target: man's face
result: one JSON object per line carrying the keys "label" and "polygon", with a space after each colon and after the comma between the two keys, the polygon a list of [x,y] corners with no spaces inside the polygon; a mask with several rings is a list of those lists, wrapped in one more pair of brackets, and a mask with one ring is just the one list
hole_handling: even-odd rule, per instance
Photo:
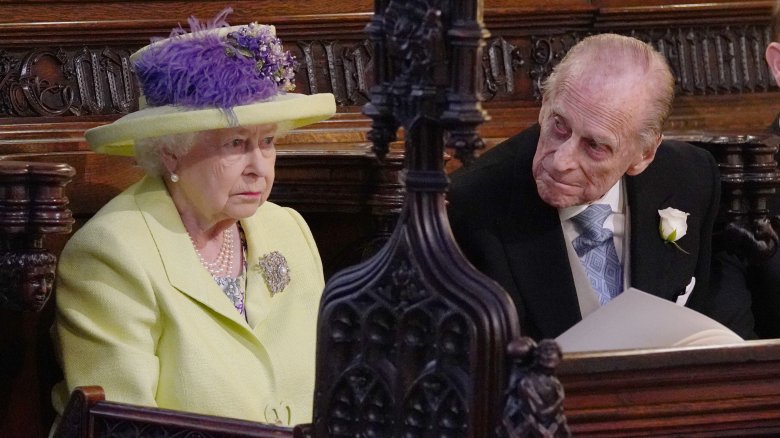
{"label": "man's face", "polygon": [[637,115],[642,111],[647,100],[630,80],[613,81],[606,75],[596,76],[593,80],[564,82],[556,96],[543,103],[539,118],[541,132],[533,162],[533,174],[540,197],[549,205],[560,208],[584,204],[599,199],[625,174],[634,175],[640,173],[654,158],[654,149],[646,151],[639,142]]}

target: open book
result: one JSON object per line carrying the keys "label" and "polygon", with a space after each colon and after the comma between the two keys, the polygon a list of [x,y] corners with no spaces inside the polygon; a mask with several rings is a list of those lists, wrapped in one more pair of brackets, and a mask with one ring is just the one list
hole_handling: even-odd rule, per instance
{"label": "open book", "polygon": [[652,295],[634,288],[629,288],[562,334],[556,340],[564,352],[692,346],[732,344],[744,342],[742,338],[728,328],[714,320],[696,311]]}

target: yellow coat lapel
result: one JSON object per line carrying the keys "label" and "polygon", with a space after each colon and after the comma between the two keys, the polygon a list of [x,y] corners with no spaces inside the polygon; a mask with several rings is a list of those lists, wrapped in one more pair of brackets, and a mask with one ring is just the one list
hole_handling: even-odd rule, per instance
{"label": "yellow coat lapel", "polygon": [[259,224],[252,225],[252,218],[242,221],[243,227],[247,241],[247,283],[245,303],[249,325],[253,329],[257,328],[258,324],[267,318],[271,305],[271,295],[258,267],[259,258],[268,252],[268,244],[263,233],[253,232],[263,226]]}
{"label": "yellow coat lapel", "polygon": [[202,267],[189,239],[178,212],[160,178],[146,177],[136,195],[136,201],[159,252],[169,281],[173,287],[217,313],[243,327],[248,328],[246,322],[207,271]]}

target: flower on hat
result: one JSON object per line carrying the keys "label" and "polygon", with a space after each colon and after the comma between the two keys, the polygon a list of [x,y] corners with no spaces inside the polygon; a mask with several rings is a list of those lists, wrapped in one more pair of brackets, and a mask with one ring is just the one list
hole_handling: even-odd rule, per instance
{"label": "flower on hat", "polygon": [[283,49],[281,42],[275,35],[273,27],[254,23],[236,28],[229,28],[225,17],[232,12],[232,8],[226,8],[211,21],[201,22],[195,17],[189,18],[190,34],[180,27],[173,30],[170,37],[149,46],[138,58],[134,64],[134,69],[142,87],[147,104],[153,106],[176,105],[195,108],[215,107],[224,110],[229,116],[233,107],[271,99],[278,94],[293,90],[295,61],[293,56]]}
{"label": "flower on hat", "polygon": [[288,51],[284,51],[281,41],[276,37],[271,26],[263,26],[256,23],[251,23],[242,27],[238,31],[230,32],[227,36],[227,43],[232,47],[226,49],[226,55],[231,56],[243,56],[255,62],[255,68],[259,76],[273,80],[277,87],[284,91],[291,91],[295,90],[294,79],[295,58]]}
{"label": "flower on hat", "polygon": [[687,254],[687,251],[683,250],[676,242],[687,234],[687,217],[689,214],[674,208],[669,207],[662,210],[657,210],[660,217],[659,230],[661,238],[666,242],[673,244],[676,247]]}

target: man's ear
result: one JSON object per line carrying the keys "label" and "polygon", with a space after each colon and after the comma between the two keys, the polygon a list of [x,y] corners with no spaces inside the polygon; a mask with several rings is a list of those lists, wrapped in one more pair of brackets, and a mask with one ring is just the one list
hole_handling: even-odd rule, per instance
{"label": "man's ear", "polygon": [[638,175],[646,169],[654,159],[657,149],[661,142],[661,137],[660,135],[654,147],[647,149],[643,150],[642,154],[637,162],[631,165],[626,172],[627,175],[632,176]]}
{"label": "man's ear", "polygon": [[780,43],[776,42],[771,42],[767,47],[765,53],[765,58],[771,72],[777,84],[780,85]]}

